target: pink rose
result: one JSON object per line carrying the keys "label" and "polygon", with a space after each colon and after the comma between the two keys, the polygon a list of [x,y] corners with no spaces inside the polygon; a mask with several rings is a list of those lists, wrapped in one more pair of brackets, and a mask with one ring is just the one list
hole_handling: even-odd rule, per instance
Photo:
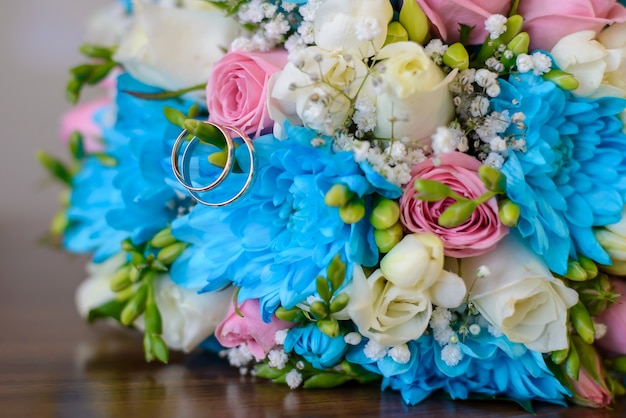
{"label": "pink rose", "polygon": [[447,207],[455,201],[451,197],[435,202],[427,202],[415,198],[414,182],[417,178],[434,180],[444,184],[460,195],[469,198],[475,198],[485,193],[486,189],[479,177],[477,171],[481,163],[471,156],[458,152],[439,155],[440,165],[434,166],[432,158],[416,165],[411,171],[412,177],[405,190],[400,202],[401,212],[401,221],[405,228],[412,232],[429,232],[437,235],[443,242],[445,255],[453,257],[471,257],[480,255],[493,249],[498,241],[508,233],[508,228],[501,224],[498,214],[498,206],[495,198],[491,199],[478,207],[467,221],[455,227],[447,228],[438,225],[438,218]]}
{"label": "pink rose", "polygon": [[67,142],[71,134],[76,131],[80,133],[83,137],[85,151],[90,152],[96,152],[101,151],[103,147],[101,142],[102,128],[95,122],[94,118],[97,113],[112,102],[109,98],[102,98],[92,101],[81,103],[72,108],[62,116],[60,130],[60,136],[63,141]]}
{"label": "pink rose", "polygon": [[626,282],[619,280],[613,280],[612,284],[615,286],[615,292],[621,295],[617,300],[615,304],[611,304],[606,310],[596,317],[596,322],[603,324],[607,326],[606,334],[601,338],[596,341],[596,345],[600,348],[610,353],[620,355],[626,355]]}
{"label": "pink rose", "polygon": [[464,24],[474,28],[471,32],[468,40],[470,44],[482,44],[485,40],[488,34],[484,25],[486,19],[493,14],[497,14],[508,15],[510,8],[510,0],[414,0],[419,4],[430,21],[433,27],[434,32],[447,43],[453,43],[459,41],[459,24]]}
{"label": "pink rose", "polygon": [[234,51],[227,54],[215,64],[207,86],[207,104],[209,112],[209,121],[237,128],[250,135],[256,136],[270,131],[274,122],[270,119],[267,107],[266,86],[271,75],[283,69],[287,61],[287,52],[283,50],[275,50],[267,53]]}
{"label": "pink rose", "polygon": [[275,336],[276,332],[283,329],[292,328],[296,323],[285,322],[273,316],[268,324],[263,321],[260,314],[260,307],[258,299],[245,300],[239,307],[239,311],[243,314],[243,317],[238,315],[231,304],[227,317],[219,324],[215,332],[215,336],[221,345],[225,347],[236,347],[246,342],[251,353],[258,360],[264,359],[269,351],[276,345],[275,340]]}
{"label": "pink rose", "polygon": [[524,29],[530,36],[530,49],[539,49],[550,50],[560,39],[569,34],[585,30],[592,30],[599,34],[602,28],[613,23],[626,21],[626,8],[613,0],[564,0],[556,1],[534,0],[524,0],[519,2],[518,13],[525,18]]}

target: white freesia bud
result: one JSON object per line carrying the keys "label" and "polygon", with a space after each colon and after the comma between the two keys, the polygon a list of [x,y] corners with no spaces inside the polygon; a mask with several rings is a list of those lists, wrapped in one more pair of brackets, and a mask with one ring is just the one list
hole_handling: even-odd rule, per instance
{"label": "white freesia bud", "polygon": [[383,346],[397,346],[418,338],[422,335],[430,320],[433,303],[443,307],[456,308],[463,302],[466,294],[465,284],[461,278],[453,273],[443,270],[443,246],[439,238],[431,234],[411,234],[404,237],[381,261],[381,268],[366,278],[360,265],[355,267],[353,275],[351,297],[347,308],[348,313],[362,335]]}
{"label": "white freesia bud", "polygon": [[[205,339],[213,334],[218,324],[226,318],[229,306],[232,299],[233,288],[228,288],[222,291],[214,292],[199,293],[195,290],[182,288],[174,283],[166,273],[155,278],[154,285],[155,298],[162,318],[162,338],[171,349],[189,352],[195,348]],[[135,321],[134,325],[143,331],[143,314]]]}
{"label": "white freesia bud", "polygon": [[240,28],[234,19],[228,18],[220,11],[161,7],[147,3],[135,2],[134,16],[135,20],[132,29],[122,41],[114,57],[115,61],[120,62],[132,76],[147,84],[169,90],[177,90],[208,82],[213,66],[224,54],[230,44],[238,35]]}
{"label": "white freesia bud", "polygon": [[452,71],[448,76],[430,59],[419,44],[412,42],[397,42],[384,47],[377,56],[379,63],[373,68],[377,76],[369,78],[368,83],[379,82],[384,88],[378,89],[380,94],[376,97],[377,117],[374,133],[377,138],[409,138],[409,145],[429,145],[431,135],[435,132],[437,127],[447,125],[454,115],[454,105],[447,85],[455,78],[457,70]]}
{"label": "white freesia bud", "polygon": [[[337,1],[327,0],[320,5],[316,12],[314,22],[315,44],[328,51],[341,50],[358,58],[369,57],[373,56],[383,45],[387,34],[387,27],[393,16],[393,10],[389,0],[347,0]],[[371,37],[363,37],[362,28],[364,24],[377,29],[371,32]]]}
{"label": "white freesia bud", "polygon": [[[499,242],[495,249],[480,256],[462,259],[462,276],[470,290],[470,300],[487,321],[504,334],[511,341],[525,344],[529,349],[540,352],[549,352],[566,348],[568,344],[568,334],[567,321],[568,309],[578,301],[578,295],[576,291],[564,285],[562,281],[553,277],[549,269],[542,259],[534,253],[514,234],[510,234]],[[490,275],[476,279],[476,271],[483,265],[489,269]]]}

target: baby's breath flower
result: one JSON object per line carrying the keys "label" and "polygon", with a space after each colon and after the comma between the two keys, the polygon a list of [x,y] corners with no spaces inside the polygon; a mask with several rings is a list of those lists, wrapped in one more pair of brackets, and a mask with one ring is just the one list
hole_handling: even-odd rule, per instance
{"label": "baby's breath flower", "polygon": [[355,26],[356,36],[359,41],[370,41],[374,39],[380,35],[381,30],[379,26],[378,22],[375,18],[371,17],[361,19]]}
{"label": "baby's breath flower", "polygon": [[373,340],[369,340],[365,346],[363,351],[365,356],[370,360],[377,361],[383,358],[387,355],[388,348],[380,344]]}
{"label": "baby's breath flower", "polygon": [[269,352],[267,357],[269,361],[268,364],[271,367],[279,369],[283,369],[286,365],[288,360],[288,356],[286,352],[282,349],[274,349]]}
{"label": "baby's breath flower", "polygon": [[393,347],[389,350],[388,355],[396,362],[400,364],[406,364],[410,360],[411,354],[407,344],[403,344],[398,346]]}
{"label": "baby's breath flower", "polygon": [[358,332],[350,332],[344,336],[344,340],[346,344],[353,345],[357,345],[361,343],[362,337]]}
{"label": "baby's breath flower", "polygon": [[290,370],[285,376],[285,381],[288,386],[292,389],[295,389],[301,385],[303,380],[302,374],[295,369]]}
{"label": "baby's breath flower", "polygon": [[457,344],[448,344],[442,348],[441,355],[442,360],[449,366],[453,367],[459,364],[463,357],[463,354]]}

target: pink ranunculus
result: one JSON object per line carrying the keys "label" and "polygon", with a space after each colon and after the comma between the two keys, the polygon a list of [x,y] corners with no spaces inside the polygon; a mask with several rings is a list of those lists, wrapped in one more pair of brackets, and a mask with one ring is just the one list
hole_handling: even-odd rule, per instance
{"label": "pink ranunculus", "polygon": [[626,21],[626,8],[618,3],[617,0],[556,0],[552,1],[538,0],[524,0],[519,2],[518,13],[525,17],[524,30],[530,34],[530,48],[549,50],[563,37],[572,33],[587,30],[593,30],[598,34],[605,26],[613,23]]}
{"label": "pink ranunculus", "polygon": [[260,314],[260,307],[258,299],[251,299],[243,302],[238,308],[243,316],[239,316],[231,303],[227,317],[219,324],[215,332],[215,336],[221,345],[225,347],[235,347],[240,345],[246,343],[253,356],[258,360],[264,359],[269,351],[276,345],[275,340],[275,335],[277,331],[293,327],[297,324],[280,320],[273,315],[269,323],[264,322]]}
{"label": "pink ranunculus", "polygon": [[458,152],[443,154],[439,156],[440,164],[435,166],[432,158],[416,165],[411,171],[412,179],[407,185],[400,202],[401,212],[401,221],[405,228],[413,232],[429,232],[437,235],[443,242],[445,255],[458,258],[478,256],[494,248],[497,242],[508,233],[508,228],[501,223],[499,218],[497,200],[493,198],[479,206],[467,221],[455,227],[447,228],[438,225],[438,218],[448,206],[454,202],[453,198],[448,198],[435,202],[427,202],[414,198],[416,193],[414,187],[415,180],[419,178],[434,180],[444,184],[460,195],[469,198],[475,198],[485,193],[486,189],[479,177],[477,171],[481,163],[474,158],[466,154]]}
{"label": "pink ranunculus", "polygon": [[607,353],[619,355],[626,355],[626,282],[615,278],[612,282],[615,287],[615,293],[622,295],[616,299],[616,303],[609,306],[609,308],[596,317],[595,321],[602,324],[606,325],[607,329],[603,337],[596,340],[596,345]]}
{"label": "pink ranunculus", "polygon": [[237,128],[250,135],[256,136],[270,131],[274,122],[270,119],[267,107],[266,85],[271,75],[283,69],[287,61],[287,52],[283,50],[275,50],[267,53],[234,51],[229,53],[216,63],[214,67],[206,89],[209,114],[209,121]]}
{"label": "pink ranunculus", "polygon": [[463,24],[474,28],[471,32],[468,40],[470,44],[482,44],[485,40],[488,34],[484,25],[486,19],[493,14],[507,15],[510,9],[511,4],[511,0],[404,0],[407,1],[417,1],[432,24],[434,32],[447,43],[453,43],[459,41],[459,24]]}
{"label": "pink ranunculus", "polygon": [[67,142],[71,134],[77,131],[83,136],[83,143],[86,152],[97,152],[102,150],[103,146],[101,141],[102,129],[96,122],[94,118],[98,112],[111,103],[111,98],[103,98],[92,101],[81,103],[72,108],[62,116],[60,130],[60,136],[63,141]]}

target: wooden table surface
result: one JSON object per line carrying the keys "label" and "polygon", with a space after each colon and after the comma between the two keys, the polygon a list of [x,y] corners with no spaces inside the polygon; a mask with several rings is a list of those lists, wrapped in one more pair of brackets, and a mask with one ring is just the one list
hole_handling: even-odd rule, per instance
{"label": "wooden table surface", "polygon": [[[237,371],[215,355],[199,352],[184,356],[175,353],[169,365],[146,364],[143,359],[141,338],[138,333],[109,326],[104,323],[88,326],[78,317],[74,307],[74,289],[83,277],[86,258],[73,256],[35,245],[36,233],[32,224],[0,219],[0,392],[0,417],[279,417],[283,416],[314,417],[336,416],[385,417],[413,416],[418,417],[509,417],[528,416],[518,405],[503,402],[485,403],[476,401],[458,402],[429,400],[415,407],[406,406],[397,392],[380,392],[378,386],[349,386],[331,390],[290,390],[286,387],[250,377],[240,377]],[[539,403],[536,408],[537,416],[590,417],[624,417],[625,403],[622,399],[614,412],[576,407],[565,408]]]}

